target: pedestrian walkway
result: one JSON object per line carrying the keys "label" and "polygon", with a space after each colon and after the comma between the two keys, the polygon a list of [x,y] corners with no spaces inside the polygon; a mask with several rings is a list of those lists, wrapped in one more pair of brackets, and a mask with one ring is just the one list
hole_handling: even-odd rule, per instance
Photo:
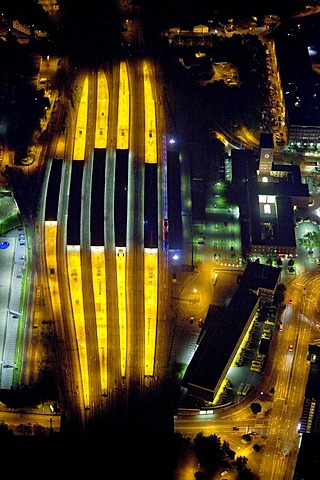
{"label": "pedestrian walkway", "polygon": [[9,221],[12,217],[19,218],[19,214],[13,197],[6,195],[0,198],[1,215],[0,222],[2,235],[0,238],[0,242],[5,248],[0,248],[0,269],[1,273],[0,280],[0,388],[9,390],[12,386],[14,368],[16,368],[17,336],[20,323],[22,320],[21,304],[22,284],[27,257],[26,240],[23,232],[22,227],[14,228],[14,222]]}

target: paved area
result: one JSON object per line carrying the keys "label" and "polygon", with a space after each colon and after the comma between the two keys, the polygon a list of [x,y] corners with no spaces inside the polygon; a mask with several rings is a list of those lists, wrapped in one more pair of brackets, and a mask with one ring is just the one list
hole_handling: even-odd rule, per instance
{"label": "paved area", "polygon": [[0,195],[0,225],[1,229],[0,246],[0,269],[1,273],[0,280],[0,384],[1,389],[11,389],[13,378],[13,371],[16,366],[17,337],[19,324],[22,320],[21,296],[23,291],[22,284],[25,273],[27,254],[26,240],[22,227],[18,227],[17,223],[19,219],[17,207],[12,197],[8,194]]}

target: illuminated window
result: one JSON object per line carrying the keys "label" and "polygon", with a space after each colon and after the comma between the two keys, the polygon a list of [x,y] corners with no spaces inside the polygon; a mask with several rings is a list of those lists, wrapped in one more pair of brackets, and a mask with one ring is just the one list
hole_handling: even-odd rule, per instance
{"label": "illuminated window", "polygon": [[267,214],[271,214],[271,208],[269,204],[264,204],[264,213]]}

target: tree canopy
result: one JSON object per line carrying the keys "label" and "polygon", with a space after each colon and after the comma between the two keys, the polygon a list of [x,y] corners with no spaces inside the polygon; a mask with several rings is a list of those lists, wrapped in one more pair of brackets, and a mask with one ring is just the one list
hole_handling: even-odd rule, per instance
{"label": "tree canopy", "polygon": [[255,402],[250,405],[251,411],[255,414],[260,413],[262,411],[262,407],[260,403],[256,402]]}
{"label": "tree canopy", "polygon": [[302,238],[298,239],[299,245],[305,247],[310,251],[314,249],[316,247],[320,247],[320,233],[314,231],[312,232],[307,232]]}
{"label": "tree canopy", "polygon": [[[222,441],[221,438],[214,434],[212,435],[206,436],[200,431],[195,437],[191,446],[201,466],[206,470],[206,475],[202,472],[196,472],[195,478],[199,480],[210,477],[221,469],[229,469],[238,472],[238,479],[247,480],[259,480],[259,476],[253,473],[247,466],[248,459],[244,456],[236,456],[236,452],[231,449],[229,443],[226,441]],[[251,442],[251,438],[249,434],[249,438]]]}

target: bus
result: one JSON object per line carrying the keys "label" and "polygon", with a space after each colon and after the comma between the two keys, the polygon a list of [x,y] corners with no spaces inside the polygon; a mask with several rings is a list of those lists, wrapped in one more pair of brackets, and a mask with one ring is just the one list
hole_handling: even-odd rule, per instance
{"label": "bus", "polygon": [[251,386],[250,384],[246,384],[243,389],[242,392],[242,394],[243,396],[247,395],[248,391],[250,390]]}

